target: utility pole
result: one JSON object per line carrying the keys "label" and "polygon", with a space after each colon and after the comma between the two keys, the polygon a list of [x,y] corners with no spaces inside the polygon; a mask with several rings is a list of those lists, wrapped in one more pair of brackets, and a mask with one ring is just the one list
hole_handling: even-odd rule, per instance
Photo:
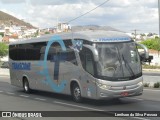
{"label": "utility pole", "polygon": [[158,8],[159,20],[159,39],[160,37],[160,0],[158,0]]}
{"label": "utility pole", "polygon": [[137,39],[136,35],[137,37],[137,31],[138,31],[136,28],[135,30],[131,30],[134,31],[135,38],[135,42]]}

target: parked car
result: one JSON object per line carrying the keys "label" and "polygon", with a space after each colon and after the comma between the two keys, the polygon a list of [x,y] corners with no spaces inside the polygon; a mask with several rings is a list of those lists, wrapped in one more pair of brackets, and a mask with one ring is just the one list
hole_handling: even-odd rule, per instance
{"label": "parked car", "polygon": [[9,68],[9,63],[7,62],[3,62],[1,66],[1,68]]}

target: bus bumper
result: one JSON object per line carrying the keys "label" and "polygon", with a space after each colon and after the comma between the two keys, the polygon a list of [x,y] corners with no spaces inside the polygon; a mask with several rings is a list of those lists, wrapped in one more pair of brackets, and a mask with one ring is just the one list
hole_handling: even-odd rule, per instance
{"label": "bus bumper", "polygon": [[97,99],[103,99],[116,98],[129,97],[134,96],[138,96],[143,94],[143,81],[141,85],[138,84],[139,82],[138,83],[130,85],[131,86],[127,85],[129,86],[125,85],[119,86],[113,86],[109,89],[103,89],[99,87],[97,87]]}
{"label": "bus bumper", "polygon": [[127,90],[115,91],[109,91],[111,90],[105,91],[107,90],[103,91],[105,90],[100,90],[98,94],[97,95],[97,99],[103,99],[116,98],[129,97],[134,96],[138,96],[143,94],[143,87],[142,87],[135,89],[131,90]]}

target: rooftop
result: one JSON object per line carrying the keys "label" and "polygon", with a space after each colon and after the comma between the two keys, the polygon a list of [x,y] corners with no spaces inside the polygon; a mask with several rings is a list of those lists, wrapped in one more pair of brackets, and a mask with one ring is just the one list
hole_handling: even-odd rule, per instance
{"label": "rooftop", "polygon": [[122,32],[115,31],[111,31],[95,30],[86,30],[88,31],[72,32],[67,32],[55,34],[46,35],[42,36],[43,37],[29,39],[23,40],[16,42],[17,43],[27,43],[34,42],[38,40],[38,42],[46,41],[50,41],[49,40],[54,38],[55,39],[54,37],[58,37],[57,36],[62,39],[83,39],[94,42],[116,42],[117,40],[120,41],[130,41],[131,39],[128,35]]}

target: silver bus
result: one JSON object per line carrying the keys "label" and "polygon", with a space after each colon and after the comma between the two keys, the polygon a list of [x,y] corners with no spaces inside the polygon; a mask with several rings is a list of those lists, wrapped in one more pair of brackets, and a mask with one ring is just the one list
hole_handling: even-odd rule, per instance
{"label": "silver bus", "polygon": [[[74,100],[78,102],[82,101],[82,98],[101,99],[115,98],[135,96],[141,95],[143,92],[143,84],[142,69],[141,64],[142,60],[148,57],[148,52],[146,47],[137,43],[124,33],[115,31],[89,30],[91,31],[84,31],[72,33],[72,32],[49,35],[31,39],[10,43],[9,48],[9,58],[10,74],[11,84],[23,88],[24,92],[28,93],[34,89],[63,94],[72,95]],[[137,46],[144,48],[144,53],[140,54],[137,49]]]}

